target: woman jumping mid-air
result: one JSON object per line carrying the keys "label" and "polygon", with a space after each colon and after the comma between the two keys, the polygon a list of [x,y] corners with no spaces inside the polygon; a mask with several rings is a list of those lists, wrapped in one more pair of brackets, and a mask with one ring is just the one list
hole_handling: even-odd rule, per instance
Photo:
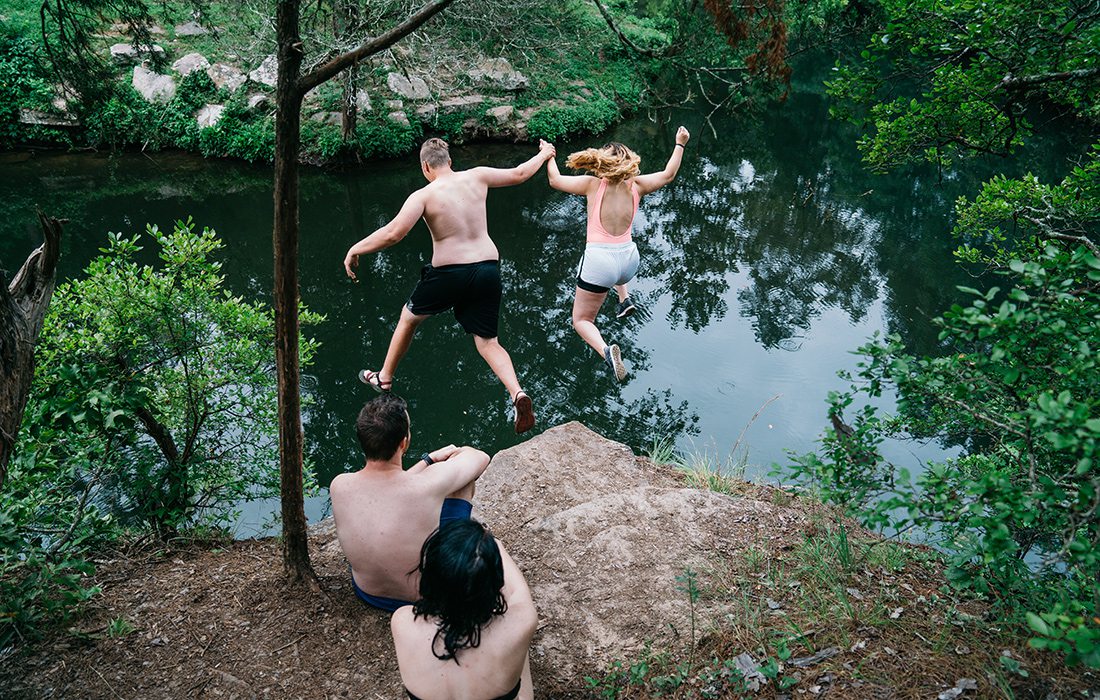
{"label": "woman jumping mid-air", "polygon": [[573,328],[610,366],[619,382],[628,374],[618,345],[605,342],[594,320],[610,289],[615,288],[619,298],[616,316],[623,318],[635,312],[626,285],[636,274],[639,264],[639,254],[631,236],[640,198],[668,184],[676,177],[690,133],[682,125],[677,131],[672,155],[662,171],[641,175],[639,169],[640,157],[625,145],[614,141],[601,148],[591,148],[571,154],[566,161],[567,167],[588,172],[592,175],[561,176],[554,157],[547,160],[549,186],[561,191],[587,197],[587,244],[579,267],[572,316]]}
{"label": "woman jumping mid-air", "polygon": [[426,539],[421,552],[419,592],[421,598],[412,606],[399,607],[390,620],[400,674],[409,698],[413,700],[526,700],[534,698],[527,651],[537,627],[537,615],[528,586],[515,563],[480,522],[470,519],[449,521]]}

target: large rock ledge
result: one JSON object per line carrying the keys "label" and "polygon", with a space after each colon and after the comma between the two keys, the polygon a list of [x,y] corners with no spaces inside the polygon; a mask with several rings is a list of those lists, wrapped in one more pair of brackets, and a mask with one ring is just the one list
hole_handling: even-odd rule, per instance
{"label": "large rock ledge", "polygon": [[[553,671],[561,683],[598,672],[614,659],[632,655],[650,641],[659,649],[661,643],[685,634],[691,618],[687,596],[678,590],[676,579],[688,568],[703,572],[712,568],[718,555],[728,556],[753,546],[769,551],[800,539],[808,518],[802,510],[753,499],[682,487],[681,482],[669,469],[633,454],[629,447],[607,439],[574,421],[497,454],[478,484],[474,516],[489,525],[524,571],[541,616],[532,652],[533,663]],[[340,556],[331,520],[320,523],[315,530],[325,557]]]}
{"label": "large rock ledge", "polygon": [[[24,698],[78,697],[85,698],[251,698],[403,697],[389,631],[389,615],[361,605],[350,590],[347,566],[328,520],[313,527],[311,552],[320,590],[290,587],[282,570],[279,541],[273,538],[201,545],[159,545],[152,551],[124,552],[99,564],[95,582],[103,588],[76,627],[76,635],[61,632],[0,661],[0,696]],[[489,524],[520,565],[532,587],[541,621],[530,653],[537,698],[590,698],[583,677],[600,675],[613,658],[634,658],[646,642],[678,652],[690,638],[688,601],[675,579],[691,566],[704,578],[720,571],[723,557],[753,545],[769,553],[801,539],[807,516],[797,508],[772,505],[768,487],[745,486],[747,496],[735,497],[688,488],[668,467],[659,466],[575,423],[570,422],[498,454],[479,484],[474,516]],[[697,621],[715,620],[705,598],[697,604]]]}

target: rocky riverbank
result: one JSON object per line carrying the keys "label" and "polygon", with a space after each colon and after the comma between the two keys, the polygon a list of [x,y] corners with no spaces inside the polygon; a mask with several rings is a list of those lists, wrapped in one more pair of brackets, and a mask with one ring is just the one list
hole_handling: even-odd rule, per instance
{"label": "rocky riverbank", "polygon": [[[488,33],[482,23],[458,13],[445,13],[424,31],[361,63],[354,72],[308,92],[303,105],[302,156],[304,161],[320,163],[399,155],[414,149],[425,135],[437,134],[455,142],[474,140],[526,141],[602,130],[641,101],[654,66],[624,51],[588,3],[531,3],[528,25]],[[23,17],[22,36],[12,35],[12,71],[27,77],[10,92],[19,104],[0,107],[0,123],[9,112],[17,123],[0,130],[0,145],[36,144],[103,147],[180,148],[210,156],[266,161],[273,157],[273,101],[277,70],[272,26],[231,3],[214,2],[203,15],[174,23],[167,8],[157,24],[141,26],[140,36],[131,26],[117,22],[100,30],[91,46],[113,71],[113,86],[100,86],[98,102],[82,100],[74,88],[57,82],[35,37],[33,17]],[[353,45],[351,37],[338,37],[341,44]]]}
{"label": "rocky riverbank", "polygon": [[[724,480],[725,493],[687,487],[683,474],[634,455],[630,449],[571,422],[498,454],[479,483],[474,512],[506,543],[531,584],[541,620],[530,655],[538,697],[691,697],[733,696],[862,698],[997,697],[999,682],[1019,692],[1080,689],[1088,677],[1060,678],[1061,663],[1025,648],[1024,641],[976,623],[985,612],[973,603],[946,597],[938,564],[919,549],[897,548],[852,527],[843,539],[857,565],[823,555],[834,517],[812,502],[771,487]],[[277,540],[269,539],[145,551],[102,562],[97,575],[103,591],[78,627],[4,660],[0,682],[7,698],[236,697],[399,697],[401,689],[384,613],[363,607],[351,593],[346,567],[329,520],[314,526],[311,550],[321,589],[315,592],[290,589],[283,583]],[[1027,677],[1004,670],[1010,666],[1030,672]]]}

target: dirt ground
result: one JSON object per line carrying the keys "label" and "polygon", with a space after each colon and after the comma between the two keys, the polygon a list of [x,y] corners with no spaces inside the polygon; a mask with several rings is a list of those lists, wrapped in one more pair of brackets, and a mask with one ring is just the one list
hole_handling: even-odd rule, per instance
{"label": "dirt ground", "polygon": [[[713,572],[714,562],[741,556],[749,546],[777,555],[801,543],[812,519],[797,499],[771,498],[769,488],[746,486],[746,494],[732,496],[686,488],[674,472],[633,455],[627,447],[603,438],[573,422],[498,454],[478,486],[474,515],[489,525],[526,574],[540,612],[540,625],[530,654],[537,698],[591,698],[585,676],[601,677],[612,660],[635,658],[647,648],[683,649],[692,612],[675,579],[688,568]],[[104,590],[76,627],[80,634],[62,633],[0,661],[0,698],[403,698],[385,613],[365,607],[351,593],[348,572],[329,521],[313,528],[311,551],[321,591],[292,590],[283,581],[278,540],[268,539],[122,555],[100,564],[96,578]],[[807,676],[792,697],[932,697],[951,688],[955,675],[933,656],[900,665],[896,685],[863,682],[859,669],[883,642],[872,640],[871,647],[854,646]],[[1041,684],[1052,697],[1091,698],[1080,690],[1096,680],[1083,675],[1072,689],[1052,680]],[[694,612],[700,620],[721,620],[729,601],[704,597]],[[959,697],[1001,697],[994,689],[982,686]],[[931,579],[908,586],[914,598],[936,583]],[[904,651],[904,638],[886,640]],[[771,698],[778,692],[769,686],[760,695]],[[713,634],[700,645],[716,645]],[[829,676],[824,686],[813,679]]]}

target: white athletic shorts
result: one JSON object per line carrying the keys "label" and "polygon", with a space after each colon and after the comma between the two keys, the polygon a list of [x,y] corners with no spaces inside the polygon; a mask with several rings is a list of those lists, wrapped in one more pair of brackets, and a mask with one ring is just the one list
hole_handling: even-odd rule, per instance
{"label": "white athletic shorts", "polygon": [[577,286],[584,290],[596,293],[605,293],[615,285],[624,284],[632,280],[637,272],[640,260],[638,251],[634,242],[615,244],[587,243],[578,269]]}

